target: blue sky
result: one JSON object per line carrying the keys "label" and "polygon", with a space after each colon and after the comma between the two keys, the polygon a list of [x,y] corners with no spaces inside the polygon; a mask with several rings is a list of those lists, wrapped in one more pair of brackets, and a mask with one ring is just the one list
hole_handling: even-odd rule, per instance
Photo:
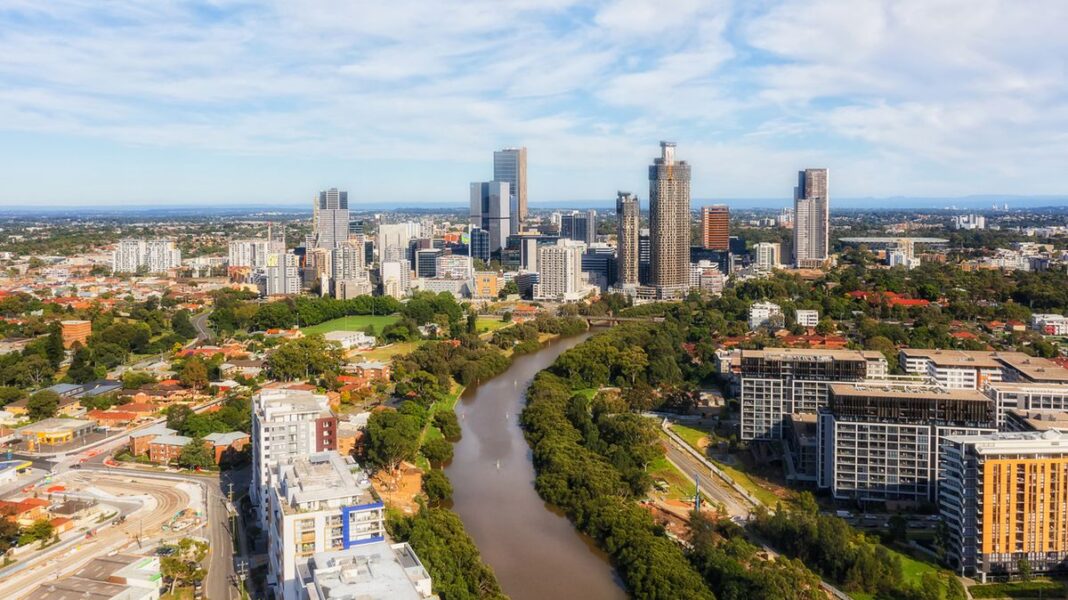
{"label": "blue sky", "polygon": [[491,177],[491,151],[500,146],[527,145],[532,202],[613,198],[619,188],[647,195],[646,167],[662,138],[677,141],[679,155],[693,164],[693,198],[789,198],[797,169],[821,165],[832,169],[832,197],[1068,193],[1068,34],[1068,3],[1063,0],[737,1],[702,0],[573,2],[569,0],[363,1],[345,0],[160,2],[127,0],[3,0],[0,14],[0,206],[225,203],[295,204],[332,185],[348,189],[354,202],[463,202],[468,182]]}

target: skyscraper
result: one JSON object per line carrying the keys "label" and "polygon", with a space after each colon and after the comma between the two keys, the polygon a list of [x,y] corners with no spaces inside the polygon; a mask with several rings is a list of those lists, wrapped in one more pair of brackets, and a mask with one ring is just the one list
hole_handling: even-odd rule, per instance
{"label": "skyscraper", "polygon": [[725,205],[703,206],[701,216],[701,225],[703,248],[711,250],[719,250],[724,251],[729,250],[729,208]]}
{"label": "skyscraper", "polygon": [[668,297],[684,293],[689,283],[690,221],[690,165],[684,161],[677,161],[675,155],[676,143],[661,141],[661,156],[649,167],[650,197],[651,285],[657,289],[657,296]]}
{"label": "skyscraper", "polygon": [[488,182],[474,182],[470,184],[470,224],[477,226],[489,232],[490,236],[490,252],[496,252],[506,245],[510,232],[510,211],[509,186],[508,182],[495,180]]}
{"label": "skyscraper", "polygon": [[331,250],[344,241],[348,239],[349,231],[349,216],[347,192],[333,188],[320,193],[315,205],[314,225],[315,247]]}
{"label": "skyscraper", "polygon": [[798,185],[795,189],[794,214],[794,250],[795,266],[802,268],[819,267],[828,259],[829,245],[829,174],[827,168],[807,169],[799,172]]}
{"label": "skyscraper", "polygon": [[639,284],[639,223],[640,207],[638,197],[628,192],[619,191],[617,195],[616,209],[617,215],[617,243],[618,281],[621,286],[635,285]]}
{"label": "skyscraper", "polygon": [[583,212],[577,211],[573,211],[569,214],[565,214],[561,216],[561,222],[560,235],[564,238],[582,242],[588,245],[594,243],[596,234],[596,211],[592,210],[588,210]]}
{"label": "skyscraper", "polygon": [[517,224],[514,231],[518,231],[518,226],[528,215],[527,196],[527,151],[525,147],[519,148],[507,148],[494,152],[494,171],[493,180],[502,181],[509,183],[509,194],[516,199],[515,205],[516,209],[512,215],[516,220]]}

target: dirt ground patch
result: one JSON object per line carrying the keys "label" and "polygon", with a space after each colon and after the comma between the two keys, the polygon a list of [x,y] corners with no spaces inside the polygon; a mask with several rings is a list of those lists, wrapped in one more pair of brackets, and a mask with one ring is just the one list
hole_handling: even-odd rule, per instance
{"label": "dirt ground patch", "polygon": [[377,473],[371,480],[375,490],[387,505],[397,508],[406,514],[415,514],[419,509],[416,499],[421,493],[421,483],[422,471],[411,463],[402,463],[395,477],[391,477],[388,473],[382,472]]}

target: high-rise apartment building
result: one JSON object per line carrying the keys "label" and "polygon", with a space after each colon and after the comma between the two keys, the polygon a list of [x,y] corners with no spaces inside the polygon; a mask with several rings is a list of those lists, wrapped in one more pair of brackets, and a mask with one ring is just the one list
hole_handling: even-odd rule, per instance
{"label": "high-rise apartment building", "polygon": [[701,219],[702,245],[704,249],[725,251],[729,250],[729,208],[725,205],[702,206]]}
{"label": "high-rise apartment building", "polygon": [[299,257],[292,252],[268,254],[267,258],[264,275],[261,281],[261,293],[266,296],[298,294],[301,290],[301,278]]}
{"label": "high-rise apartment building", "polygon": [[799,268],[817,268],[823,265],[829,257],[829,173],[827,168],[809,169],[799,172],[798,184],[795,189],[794,212],[794,250],[795,265]]}
{"label": "high-rise apartment building", "polygon": [[297,456],[286,462],[273,465],[271,483],[267,491],[268,586],[280,600],[302,600],[307,597],[301,574],[316,553],[345,551],[357,546],[382,542],[386,539],[384,505],[373,489],[367,475],[357,466],[352,458],[330,451]]}
{"label": "high-rise apartment building", "polygon": [[620,286],[637,286],[639,282],[639,241],[640,207],[638,198],[631,193],[619,191],[617,195],[616,207],[617,225],[617,270],[618,278]]}
{"label": "high-rise apartment building", "polygon": [[266,267],[267,255],[274,253],[285,253],[284,242],[279,240],[259,239],[230,240],[228,251],[228,267],[247,267],[253,269],[261,269]]}
{"label": "high-rise apartment building", "polygon": [[511,231],[510,220],[509,182],[496,180],[488,182],[474,182],[470,184],[470,196],[469,219],[470,224],[489,232],[491,252],[499,251],[506,245]]}
{"label": "high-rise apartment building", "polygon": [[935,501],[939,474],[939,448],[944,438],[954,435],[978,435],[995,432],[993,402],[977,390],[951,389],[912,382],[889,381],[867,382],[830,383],[827,406],[820,409],[818,427],[820,449],[819,486],[830,489],[835,499],[868,502],[905,502],[916,505]]}
{"label": "high-rise apartment building", "polygon": [[410,264],[408,260],[404,259],[403,260],[383,262],[380,268],[380,272],[383,290],[383,294],[389,296],[399,299],[406,297],[410,287]]}
{"label": "high-rise apartment building", "polygon": [[555,244],[538,247],[538,282],[533,287],[534,300],[550,300],[561,301],[576,300],[586,295],[591,290],[584,282],[582,276],[582,259],[586,249],[586,244],[570,240],[560,240]]}
{"label": "high-rise apartment building", "polygon": [[181,252],[176,246],[174,241],[168,239],[154,240],[124,239],[119,241],[112,255],[112,270],[116,273],[134,273],[141,271],[148,273],[162,273],[181,266]]}
{"label": "high-rise apartment building", "polygon": [[518,232],[520,224],[528,217],[527,178],[527,150],[524,146],[520,148],[508,148],[494,152],[494,181],[500,181],[507,182],[509,187],[508,195],[515,198],[514,206],[516,210],[512,212],[512,216],[516,222],[513,232]]}
{"label": "high-rise apartment building", "polygon": [[473,262],[470,256],[454,254],[441,255],[436,258],[435,273],[435,277],[461,280],[466,280],[471,278],[473,273]]}
{"label": "high-rise apartment building", "polygon": [[886,359],[880,352],[870,351],[823,349],[768,348],[761,350],[741,350],[739,359],[741,388],[741,439],[781,440],[784,416],[797,412],[813,412],[827,404],[829,383],[856,381],[874,378],[885,378],[888,366]]}
{"label": "high-rise apartment building", "polygon": [[252,397],[252,478],[249,491],[251,499],[262,529],[267,524],[267,499],[265,494],[273,483],[272,473],[277,465],[289,463],[294,458],[337,448],[337,421],[329,409],[329,402],[327,396],[301,390],[264,389]]}
{"label": "high-rise apartment building", "polygon": [[347,192],[332,188],[321,192],[315,201],[314,230],[315,247],[330,250],[349,238],[349,213]]}
{"label": "high-rise apartment building", "polygon": [[439,248],[421,249],[416,251],[415,255],[416,275],[420,278],[431,278],[437,276],[437,259],[443,255],[444,251]]}
{"label": "high-rise apartment building", "polygon": [[781,258],[781,243],[760,242],[755,245],[753,250],[756,268],[763,271],[770,271],[779,267]]}
{"label": "high-rise apartment building", "polygon": [[946,551],[948,563],[959,573],[985,581],[988,576],[1018,574],[1024,560],[1034,572],[1061,570],[1068,566],[1068,434],[1051,430],[1042,432],[995,433],[978,436],[950,436],[943,443],[938,504],[947,535]]}
{"label": "high-rise apartment building", "polygon": [[688,163],[676,160],[676,144],[672,142],[661,142],[661,155],[649,168],[650,192],[649,196],[651,263],[651,285],[656,288],[658,297],[668,297],[685,294],[689,283],[690,225],[691,221],[690,204],[690,167]]}
{"label": "high-rise apartment building", "polygon": [[422,228],[420,224],[415,222],[406,222],[402,223],[388,224],[384,223],[379,225],[377,239],[377,244],[380,264],[387,262],[393,262],[408,258],[409,247],[411,240],[421,237]]}

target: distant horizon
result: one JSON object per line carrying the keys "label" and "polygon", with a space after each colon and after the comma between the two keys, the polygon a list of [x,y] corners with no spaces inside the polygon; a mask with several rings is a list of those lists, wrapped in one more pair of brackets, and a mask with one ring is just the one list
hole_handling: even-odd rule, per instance
{"label": "distant horizon", "polygon": [[[888,211],[913,209],[936,210],[1002,211],[1002,205],[1008,204],[1009,210],[1020,209],[1068,208],[1068,195],[1048,195],[1016,196],[991,194],[983,195],[933,197],[919,196],[847,197],[831,199],[831,210],[861,210]],[[122,213],[158,211],[162,213],[208,208],[214,211],[267,212],[275,210],[290,212],[312,212],[309,202],[237,202],[225,203],[192,201],[188,202],[172,202],[162,206],[157,202],[133,203],[49,205],[33,207],[0,205],[0,214],[17,214],[24,215],[58,213],[72,211]],[[459,201],[353,201],[350,194],[349,210],[393,212],[412,210],[463,210],[468,203]],[[741,210],[769,210],[792,207],[791,198],[691,198],[691,207],[694,211],[705,205],[722,204]],[[615,198],[548,201],[530,201],[530,208],[541,210],[560,209],[569,210],[586,208],[595,209],[615,209]],[[639,196],[642,202],[642,210],[648,210],[647,200]],[[872,202],[882,203],[882,206],[871,206]]]}

